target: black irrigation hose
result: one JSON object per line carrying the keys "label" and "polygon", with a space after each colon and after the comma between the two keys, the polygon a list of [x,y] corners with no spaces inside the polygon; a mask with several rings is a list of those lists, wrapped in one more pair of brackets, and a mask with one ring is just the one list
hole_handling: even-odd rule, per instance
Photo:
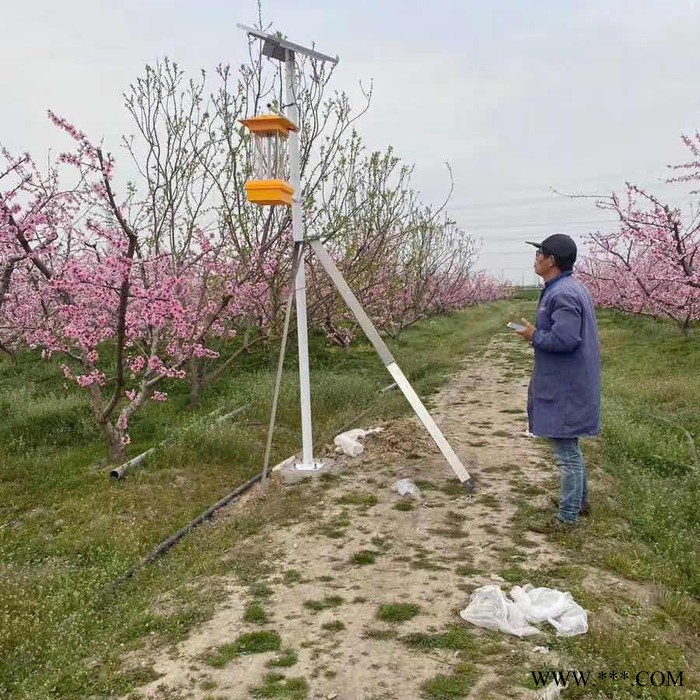
{"label": "black irrigation hose", "polygon": [[[234,501],[263,479],[263,475],[267,466],[265,465],[263,471],[251,478],[208,508],[182,528],[162,542],[150,553],[138,563],[131,568],[111,585],[110,589],[114,590],[118,585],[132,577],[141,569],[154,561],[166,552],[186,535],[206,520],[210,518],[220,509]],[[340,430],[335,431],[335,434],[342,433],[358,420],[372,410],[375,406],[380,394],[383,394],[395,388],[397,384],[393,383],[380,389],[372,404],[344,424]],[[464,484],[468,491],[473,493],[476,489],[475,479],[472,479]],[[245,410],[249,406],[243,406],[241,410]]]}
{"label": "black irrigation hose", "polygon": [[[112,584],[112,589],[132,577],[141,569],[153,562],[166,552],[186,535],[206,520],[212,517],[214,513],[238,498],[263,479],[263,472],[260,472],[215,503],[175,533],[162,542],[145,557],[132,567]],[[358,414],[344,425],[342,430],[336,431],[341,433],[373,408],[376,398],[372,405]],[[392,384],[378,391],[382,394],[396,387],[396,384]]]}
{"label": "black irrigation hose", "polygon": [[137,572],[148,564],[154,561],[167,551],[187,534],[213,515],[216,511],[227,505],[242,495],[254,485],[262,479],[262,473],[253,477],[208,508],[182,528],[162,542],[144,558],[137,564],[133,566],[112,585],[116,586],[130,578]]}

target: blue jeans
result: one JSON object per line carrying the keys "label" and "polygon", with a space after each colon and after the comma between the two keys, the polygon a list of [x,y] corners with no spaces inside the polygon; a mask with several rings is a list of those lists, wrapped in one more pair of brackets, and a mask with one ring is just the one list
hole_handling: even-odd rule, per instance
{"label": "blue jeans", "polygon": [[558,515],[559,519],[565,522],[577,522],[580,510],[584,504],[588,503],[588,478],[578,438],[553,438],[552,440],[558,465],[561,473],[561,491],[559,511]]}

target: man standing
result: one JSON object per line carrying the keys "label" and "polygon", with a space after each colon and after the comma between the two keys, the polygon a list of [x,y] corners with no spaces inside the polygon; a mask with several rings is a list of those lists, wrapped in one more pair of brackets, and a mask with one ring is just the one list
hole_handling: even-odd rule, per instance
{"label": "man standing", "polygon": [[586,288],[573,276],[573,266],[577,256],[577,249],[573,240],[565,234],[553,234],[540,243],[527,242],[536,247],[534,270],[544,281],[545,285],[540,298],[535,326],[523,319],[527,327],[518,333],[527,341],[532,343],[535,353],[534,369],[528,393],[528,412],[530,431],[534,435],[551,439],[561,474],[561,493],[556,516],[544,525],[530,528],[535,531],[548,533],[565,530],[575,526],[580,514],[587,515],[590,509],[588,497],[588,478],[578,438],[598,435],[600,431],[601,364],[599,338],[594,304]]}

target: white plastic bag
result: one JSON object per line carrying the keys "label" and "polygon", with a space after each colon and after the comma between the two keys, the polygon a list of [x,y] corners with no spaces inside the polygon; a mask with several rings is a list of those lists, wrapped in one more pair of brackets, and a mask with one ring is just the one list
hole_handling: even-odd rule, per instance
{"label": "white plastic bag", "polygon": [[369,430],[354,429],[341,433],[334,438],[334,443],[336,446],[336,452],[341,452],[352,457],[357,456],[364,451],[364,446],[359,442],[359,438],[363,438],[374,433],[380,432],[384,429],[380,427]]}
{"label": "white plastic bag", "polygon": [[340,451],[352,457],[357,456],[364,451],[364,446],[355,439],[351,437],[346,433],[342,433],[334,438],[334,442],[336,446],[336,451]]}
{"label": "white plastic bag", "polygon": [[509,595],[524,614],[528,622],[539,622],[558,617],[575,604],[572,595],[568,592],[563,592],[545,587],[535,588],[527,583],[524,587],[514,586],[511,590]]}
{"label": "white plastic bag", "polygon": [[518,609],[514,602],[507,599],[502,592],[499,586],[493,585],[485,585],[473,592],[468,607],[459,613],[463,619],[477,626],[496,631],[500,631],[521,637],[539,633],[538,629],[528,624],[522,611]]}
{"label": "white plastic bag", "polygon": [[510,592],[510,596],[525,616],[528,622],[541,622],[546,620],[555,627],[559,636],[572,636],[588,632],[587,613],[583,608],[575,602],[570,592],[564,592],[545,587],[535,588],[529,583],[522,587],[514,586]]}
{"label": "white plastic bag", "polygon": [[588,629],[587,612],[575,601],[570,593],[548,588],[534,588],[530,583],[522,587],[514,586],[510,593],[512,600],[506,597],[497,585],[486,585],[473,592],[468,607],[460,613],[462,618],[478,626],[501,631],[521,637],[540,631],[527,623],[547,621],[557,630],[558,636],[572,636],[586,633]]}
{"label": "white plastic bag", "polygon": [[413,481],[407,478],[405,478],[398,481],[393,485],[393,489],[397,491],[402,496],[408,494],[417,499],[421,499],[422,495],[420,490]]}
{"label": "white plastic bag", "polygon": [[588,630],[587,611],[578,604],[573,602],[572,606],[561,615],[556,618],[548,619],[548,622],[556,628],[558,636],[574,636],[586,633]]}

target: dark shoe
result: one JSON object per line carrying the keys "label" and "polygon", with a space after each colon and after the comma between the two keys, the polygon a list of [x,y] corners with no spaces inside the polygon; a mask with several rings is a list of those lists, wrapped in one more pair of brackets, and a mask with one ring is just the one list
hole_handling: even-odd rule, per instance
{"label": "dark shoe", "polygon": [[571,522],[565,522],[561,520],[556,516],[553,516],[547,521],[541,524],[537,524],[528,528],[530,530],[537,533],[546,534],[561,534],[570,532],[576,529],[579,523]]}
{"label": "dark shoe", "polygon": [[[586,517],[590,515],[591,509],[590,502],[586,502],[580,509],[579,514]],[[559,510],[559,500],[553,496],[550,496],[550,502]]]}

